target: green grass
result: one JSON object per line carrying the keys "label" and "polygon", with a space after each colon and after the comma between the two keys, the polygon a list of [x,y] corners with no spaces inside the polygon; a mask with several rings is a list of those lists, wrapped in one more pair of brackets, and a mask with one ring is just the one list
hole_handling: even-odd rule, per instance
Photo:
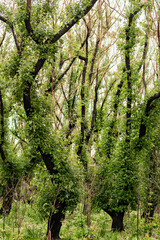
{"label": "green grass", "polygon": [[[16,206],[16,204],[14,204],[11,211],[10,215],[5,218],[5,230],[3,230],[4,221],[4,217],[2,215],[0,218],[0,240],[44,240],[47,227],[47,221],[43,221],[39,219],[34,207],[29,206],[31,205],[21,204],[20,206]],[[19,230],[19,235],[18,232],[18,228]],[[18,210],[19,207],[19,212]]]}
{"label": "green grass", "polygon": [[[102,211],[98,212],[92,212],[91,225],[90,229],[87,228],[87,220],[85,215],[81,214],[80,209],[77,209],[72,215],[68,214],[67,215],[62,227],[61,232],[61,236],[66,240],[88,240],[86,239],[95,240],[137,240],[137,218],[136,211],[125,215],[124,220],[125,231],[120,233],[115,232],[114,234],[111,230],[111,218],[106,213]],[[139,227],[139,239],[141,240],[160,239],[160,216],[156,214],[152,223],[145,224],[143,219],[140,220]]]}
{"label": "green grass", "polygon": [[[126,214],[124,219],[125,231],[120,233],[115,233],[111,232],[111,218],[105,212],[101,211],[97,212],[94,210],[91,217],[91,226],[89,229],[87,226],[87,220],[86,216],[82,214],[82,207],[78,206],[76,210],[71,214],[67,213],[61,229],[61,237],[66,240],[88,240],[86,239],[95,240],[137,240],[137,218],[135,212],[129,213]],[[0,218],[0,240],[46,240],[47,223],[47,219],[44,220],[40,218],[36,211],[36,208],[21,203],[20,207],[14,204],[11,212],[9,216],[5,218],[5,228],[3,231],[4,225],[4,219],[2,215]],[[142,240],[160,239],[160,215],[156,214],[152,223],[145,224],[141,218],[139,225],[139,239]],[[19,235],[18,232],[18,227],[19,229]]]}

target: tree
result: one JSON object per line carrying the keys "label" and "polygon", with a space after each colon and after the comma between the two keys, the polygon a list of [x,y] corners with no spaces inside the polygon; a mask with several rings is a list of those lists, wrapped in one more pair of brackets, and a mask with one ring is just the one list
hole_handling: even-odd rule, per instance
{"label": "tree", "polygon": [[[91,174],[93,171],[94,160],[92,156],[92,152],[95,144],[96,138],[94,135],[97,131],[98,126],[97,107],[99,103],[98,94],[100,90],[103,80],[107,79],[107,75],[116,58],[115,56],[110,58],[108,55],[109,50],[115,42],[110,42],[106,45],[107,34],[110,28],[108,24],[109,20],[109,15],[105,18],[107,18],[105,22],[103,22],[103,18],[107,15],[107,7],[103,1],[99,1],[97,8],[96,14],[91,12],[88,17],[83,18],[83,24],[77,27],[65,36],[65,41],[61,45],[61,52],[59,58],[55,59],[54,67],[58,69],[55,75],[51,74],[51,86],[48,91],[52,91],[52,95],[55,103],[55,107],[54,109],[56,118],[55,123],[56,128],[63,131],[68,139],[70,147],[76,152],[80,161],[80,168],[83,167],[84,180],[82,185],[85,185],[85,194],[84,198],[87,203],[85,207],[87,206],[87,223],[90,228],[91,200],[93,189],[91,189],[93,184],[94,178]],[[56,79],[61,79],[61,82],[58,83]],[[63,70],[62,74],[58,74],[60,70]],[[68,41],[68,45],[63,44]],[[106,61],[107,63],[107,69],[106,66]]]}
{"label": "tree", "polygon": [[146,222],[152,220],[153,220],[153,218],[154,212],[158,204],[159,198],[159,190],[157,184],[157,182],[159,178],[159,171],[158,173],[159,165],[158,161],[159,143],[159,133],[158,135],[159,127],[159,116],[158,111],[160,92],[158,92],[149,98],[146,105],[145,112],[144,116],[141,121],[139,135],[139,139],[138,150],[140,150],[142,156],[141,156],[143,160],[141,164],[142,164],[143,168],[143,170],[141,166],[141,173],[142,173],[140,178],[143,182],[141,187],[141,191],[143,192],[142,196],[143,209],[144,211],[142,216],[144,217]]}
{"label": "tree", "polygon": [[[140,153],[140,149],[142,146],[137,150],[137,144],[139,145],[142,139],[142,135],[145,136],[147,126],[139,120],[141,111],[142,119],[149,113],[145,113],[138,108],[139,104],[137,87],[139,83],[139,74],[142,64],[146,57],[146,39],[145,42],[142,60],[140,63],[136,62],[135,57],[136,48],[138,43],[136,36],[138,37],[136,25],[137,18],[141,9],[145,7],[145,5],[139,2],[131,4],[131,8],[126,12],[127,23],[121,32],[121,36],[123,40],[120,46],[122,53],[122,58],[123,64],[121,70],[121,79],[117,85],[117,89],[113,92],[111,105],[108,116],[105,120],[103,127],[102,135],[100,145],[101,152],[97,154],[97,162],[99,158],[103,159],[100,163],[99,172],[97,182],[97,202],[101,208],[111,216],[112,220],[112,231],[116,230],[120,231],[124,230],[123,219],[125,213],[130,205],[131,208],[135,209],[137,204],[137,191],[138,181],[137,168],[138,164],[137,157]],[[159,98],[159,92],[149,98],[146,108],[147,110],[152,101]],[[142,102],[141,92],[139,96]],[[143,84],[145,81],[143,77]],[[143,104],[145,107],[145,100]],[[145,128],[143,133],[143,127]]]}
{"label": "tree", "polygon": [[[23,104],[26,115],[25,119],[26,137],[30,143],[41,156],[48,171],[55,179],[61,173],[61,167],[59,170],[57,159],[59,159],[58,154],[55,158],[55,135],[52,134],[52,123],[49,116],[47,106],[45,106],[46,96],[40,97],[39,95],[41,88],[37,85],[41,85],[39,77],[39,73],[41,69],[46,67],[54,62],[55,55],[58,50],[58,41],[66,33],[84,16],[89,12],[96,2],[96,0],[88,1],[83,1],[66,6],[65,13],[61,15],[60,21],[58,21],[58,15],[53,14],[57,9],[57,14],[59,10],[58,2],[52,1],[42,1],[44,2],[35,1],[32,5],[30,0],[25,1],[15,1],[14,10],[11,6],[8,8],[1,4],[1,11],[0,20],[7,25],[7,30],[12,32],[16,48],[10,54],[10,60],[5,62],[5,66],[9,66],[5,73],[5,76],[9,76],[13,81],[16,87],[14,97],[21,106]],[[50,221],[50,225],[48,225],[48,234],[51,233],[51,238],[55,239],[59,238],[59,233],[61,225],[61,221],[64,217],[64,211],[67,205],[65,198],[61,197],[61,191],[55,204],[56,212],[51,212]],[[61,147],[57,149],[60,151]],[[65,16],[66,13],[67,19]]]}
{"label": "tree", "polygon": [[[6,147],[12,141],[16,157],[24,155],[25,163],[21,172],[26,173],[36,167],[38,174],[42,170],[40,177],[33,179],[42,183],[46,181],[46,187],[37,184],[37,188],[44,194],[38,193],[39,198],[46,207],[45,217],[48,217],[48,238],[58,239],[60,230],[66,211],[74,207],[79,200],[79,181],[83,182],[85,191],[85,198],[87,205],[87,223],[90,228],[91,200],[96,201],[100,208],[110,215],[113,221],[112,230],[124,230],[123,217],[129,206],[136,210],[138,199],[138,183],[142,186],[148,180],[155,176],[155,169],[151,162],[159,150],[158,139],[153,133],[154,143],[148,140],[151,133],[150,122],[157,130],[160,124],[155,120],[159,118],[155,113],[159,103],[159,89],[156,77],[158,66],[156,57],[151,61],[152,24],[149,17],[153,14],[152,4],[148,1],[130,1],[121,6],[115,0],[112,4],[108,1],[99,0],[96,8],[89,12],[96,2],[84,0],[80,2],[72,1],[68,4],[66,0],[61,2],[49,0],[32,1],[16,0],[13,6],[1,4],[0,17],[1,25],[4,29],[1,44],[6,44],[11,39],[8,46],[3,47],[4,52],[0,68],[3,81],[0,86],[1,92],[1,163],[6,162]],[[140,181],[137,173],[140,169],[140,158],[144,153],[143,164],[147,163],[145,152],[147,142],[153,146],[148,152],[149,156],[148,166],[152,166],[152,171]],[[159,24],[156,17],[155,25],[157,34],[156,40],[159,40]],[[8,168],[9,174],[19,171],[20,164],[17,159],[16,171],[12,171]],[[147,189],[155,189],[151,183]],[[151,63],[155,69],[151,70]],[[142,18],[145,23],[140,23]],[[40,207],[38,212],[43,212]],[[79,24],[75,25],[82,18]],[[6,101],[9,107],[4,104]],[[3,82],[7,88],[3,87]],[[7,125],[7,121],[12,123]],[[6,141],[8,137],[10,141]]]}

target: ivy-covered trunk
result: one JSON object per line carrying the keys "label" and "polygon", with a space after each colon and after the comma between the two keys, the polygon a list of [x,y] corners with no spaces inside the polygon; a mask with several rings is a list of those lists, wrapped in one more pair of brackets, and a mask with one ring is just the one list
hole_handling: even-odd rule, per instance
{"label": "ivy-covered trunk", "polygon": [[108,211],[107,211],[107,213],[111,216],[112,220],[112,231],[124,231],[124,226],[123,222],[124,214],[125,212]]}
{"label": "ivy-covered trunk", "polygon": [[55,211],[51,211],[48,221],[47,235],[49,240],[56,240],[61,239],[59,235],[60,234],[60,230],[62,225],[62,221],[64,220],[65,216],[64,212],[65,204],[63,203],[58,203],[57,207],[56,207]]}

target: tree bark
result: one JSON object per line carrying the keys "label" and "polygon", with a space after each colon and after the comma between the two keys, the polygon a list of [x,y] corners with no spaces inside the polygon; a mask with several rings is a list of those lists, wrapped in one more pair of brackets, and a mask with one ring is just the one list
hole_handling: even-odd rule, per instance
{"label": "tree bark", "polygon": [[123,222],[124,214],[125,212],[108,211],[107,211],[106,212],[111,216],[112,220],[112,226],[111,228],[113,232],[117,231],[122,232],[120,231],[124,231],[124,226]]}
{"label": "tree bark", "polygon": [[158,202],[154,201],[148,203],[147,204],[146,208],[141,217],[145,219],[145,223],[150,222],[152,222],[155,210],[157,206]]}
{"label": "tree bark", "polygon": [[148,222],[153,220],[154,212],[158,204],[159,196],[159,192],[156,185],[155,181],[158,180],[156,176],[157,176],[157,168],[158,168],[157,164],[157,160],[155,156],[155,150],[154,148],[150,157],[150,164],[148,178],[149,179],[147,193],[147,199],[145,209],[142,215],[145,219],[145,222]]}
{"label": "tree bark", "polygon": [[65,203],[60,203],[60,204],[58,203],[56,207],[56,211],[51,211],[48,222],[48,227],[47,232],[48,240],[50,239],[51,240],[56,240],[61,239],[59,235],[60,234],[60,230],[62,225],[62,220],[64,220],[65,216],[64,211],[65,207]]}
{"label": "tree bark", "polygon": [[14,176],[14,170],[12,163],[7,161],[7,159],[6,154],[4,150],[5,140],[5,124],[4,109],[4,105],[3,103],[2,92],[0,88],[0,155],[2,159],[4,165],[7,171],[8,170],[9,170],[11,174],[11,177],[9,177],[8,181],[6,184],[3,194],[3,202],[2,206],[0,210],[0,215],[4,214],[8,214],[10,213],[12,204],[15,187],[17,182],[16,181],[13,176]]}
{"label": "tree bark", "polygon": [[8,215],[10,213],[12,204],[13,196],[14,195],[9,195],[5,197],[3,197],[3,202],[2,206],[0,210],[0,215],[4,214],[4,213]]}
{"label": "tree bark", "polygon": [[0,215],[5,214],[9,215],[8,214],[10,213],[12,205],[13,198],[15,189],[15,186],[11,186],[10,188],[7,184],[6,188],[7,188],[4,194],[3,195],[3,202],[2,206],[0,210]]}

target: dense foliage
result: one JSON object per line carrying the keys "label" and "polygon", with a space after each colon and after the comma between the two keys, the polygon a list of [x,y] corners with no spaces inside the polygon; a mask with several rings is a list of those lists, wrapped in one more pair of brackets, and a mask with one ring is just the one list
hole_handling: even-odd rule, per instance
{"label": "dense foliage", "polygon": [[[3,230],[5,230],[5,221],[6,215],[14,212],[15,203],[33,204],[36,210],[37,217],[48,222],[47,239],[58,239],[62,223],[69,210],[72,214],[78,204],[84,205],[83,214],[87,216],[88,232],[92,226],[92,209],[104,210],[112,219],[112,230],[124,230],[123,219],[126,213],[132,210],[137,211],[137,239],[139,231],[140,206],[146,223],[152,219],[159,202],[159,154],[160,140],[159,136],[160,72],[160,26],[159,3],[154,1],[125,1],[85,0],[81,1],[23,0],[8,1],[1,1],[0,8],[0,143],[0,198],[1,207],[0,211],[3,221]],[[20,231],[20,220],[18,220],[18,231]]]}

